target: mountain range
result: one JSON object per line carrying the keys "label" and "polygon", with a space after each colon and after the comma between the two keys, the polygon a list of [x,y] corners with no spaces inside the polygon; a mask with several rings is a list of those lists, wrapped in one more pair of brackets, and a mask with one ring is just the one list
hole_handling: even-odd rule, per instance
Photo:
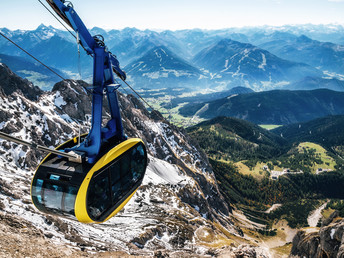
{"label": "mountain range", "polygon": [[281,126],[271,130],[267,130],[258,125],[248,121],[232,117],[217,117],[200,123],[186,129],[190,136],[199,142],[202,149],[209,154],[221,153],[218,157],[236,162],[240,160],[247,160],[259,158],[267,160],[285,153],[297,143],[304,142],[309,142],[316,143],[324,147],[328,151],[340,156],[344,155],[344,132],[342,129],[344,125],[344,115],[331,115],[304,122]]}
{"label": "mountain range", "polygon": [[342,45],[344,44],[343,31],[344,33],[344,26],[336,24],[317,24],[319,25],[311,24],[299,24],[297,25],[269,26],[251,27],[236,29],[236,31],[239,31],[247,36],[252,44],[259,45],[265,42],[270,41],[270,39],[276,35],[280,35],[277,37],[290,37],[290,35],[300,36],[304,35],[315,40],[326,42],[331,42]]}
{"label": "mountain range", "polygon": [[297,37],[293,35],[288,36],[290,37],[279,38],[274,38],[270,41],[258,46],[267,50],[272,53],[284,59],[289,60],[296,62],[302,62],[322,70],[337,73],[343,73],[344,69],[344,46],[336,44],[329,42],[321,42],[310,38],[304,35]]}
{"label": "mountain range", "polygon": [[[143,31],[133,28],[106,31],[100,28],[94,28],[90,30],[92,34],[102,34],[111,52],[116,54],[122,66],[128,70],[129,82],[141,88],[157,88],[163,85],[172,88],[178,86],[201,89],[207,87],[215,88],[221,86],[227,89],[237,86],[246,86],[256,91],[269,90],[300,81],[305,77],[323,78],[322,77],[343,79],[342,74],[342,47],[339,33],[344,29],[340,26],[327,25],[328,31],[324,27],[319,25],[319,33],[312,33],[315,27],[310,25],[298,27],[288,26],[276,28],[266,27],[215,30],[207,31],[197,29],[176,31],[165,31],[159,32],[148,30]],[[78,78],[80,69],[82,78],[90,80],[92,59],[86,55],[82,49],[79,58],[75,39],[68,32],[41,25],[36,30],[28,31],[1,29],[1,32],[52,68],[57,69],[74,78]],[[4,39],[0,37],[0,53],[9,56],[27,57],[23,53]],[[164,50],[172,59],[162,55],[162,59],[158,58],[153,52],[159,48]],[[319,42],[326,36],[334,42]],[[148,65],[146,61],[151,61],[151,67],[147,66],[143,69],[144,64]],[[327,85],[317,85],[318,89]],[[39,86],[39,81],[35,82]]]}
{"label": "mountain range", "polygon": [[[60,72],[62,76],[71,76],[74,78],[78,77],[78,66],[79,61],[77,44],[75,39],[66,31],[56,29],[51,26],[46,26],[42,24],[35,30],[27,30],[29,31],[18,30],[12,31],[5,28],[0,29],[2,33],[42,62],[58,72]],[[2,37],[0,39],[0,54],[4,54],[8,56],[17,56],[22,57],[38,67],[39,63],[38,63],[21,50]],[[81,71],[86,73],[83,74],[84,78],[88,78],[90,74],[89,69],[92,64],[92,59],[86,55],[84,51],[81,48],[80,55],[80,67],[82,67]],[[54,77],[50,84],[50,90],[53,84],[62,79],[58,77]],[[41,74],[45,75],[47,72],[46,68],[41,67]],[[35,83],[40,86],[42,85],[48,88],[46,84],[41,84],[35,79]],[[28,75],[23,77],[32,79]],[[14,65],[12,69],[17,70]],[[32,71],[31,69],[27,69],[27,71]],[[85,66],[88,68],[84,70]],[[28,68],[32,66],[31,64]]]}
{"label": "mountain range", "polygon": [[193,62],[199,66],[209,70],[215,80],[225,80],[229,81],[233,80],[234,83],[248,86],[256,90],[264,90],[273,88],[280,84],[287,84],[291,81],[295,81],[299,80],[307,75],[314,76],[322,76],[322,73],[316,69],[302,63],[298,63],[284,60],[272,54],[267,51],[247,43],[242,43],[228,39],[223,39],[215,45],[203,50],[194,57]]}

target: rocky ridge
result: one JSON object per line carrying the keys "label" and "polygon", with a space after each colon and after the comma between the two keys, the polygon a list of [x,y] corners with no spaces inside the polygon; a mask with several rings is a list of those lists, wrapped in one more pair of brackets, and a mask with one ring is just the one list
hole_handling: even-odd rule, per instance
{"label": "rocky ridge", "polygon": [[[33,170],[45,154],[1,140],[0,141],[0,216],[13,216],[21,222],[23,227],[28,224],[42,233],[44,237],[58,244],[64,243],[71,247],[76,247],[87,251],[123,251],[127,253],[144,255],[160,250],[176,250],[201,254],[206,254],[210,247],[223,246],[230,243],[237,245],[246,242],[240,229],[233,223],[231,209],[225,202],[219,191],[214,175],[205,155],[193,144],[185,133],[162,119],[155,113],[149,113],[137,99],[130,95],[119,94],[125,130],[129,137],[141,137],[148,148],[150,162],[142,187],[120,213],[106,223],[98,225],[85,225],[72,220],[42,214],[37,211],[30,202],[29,189]],[[51,92],[37,92],[37,99],[26,97],[27,91],[32,90],[32,85],[28,83],[22,88],[9,92],[0,90],[0,130],[17,137],[43,145],[53,147],[78,134],[79,128],[82,133],[87,131],[89,126],[87,117],[91,114],[89,97],[83,87],[84,83],[80,81],[66,80],[55,85]],[[20,79],[12,73],[8,73],[9,81]],[[9,83],[2,83],[1,88],[9,88]],[[1,73],[7,73],[7,69]]]}

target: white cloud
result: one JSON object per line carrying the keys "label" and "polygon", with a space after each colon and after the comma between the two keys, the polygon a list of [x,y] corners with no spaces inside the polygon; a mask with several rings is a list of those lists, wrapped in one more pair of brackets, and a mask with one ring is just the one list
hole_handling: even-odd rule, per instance
{"label": "white cloud", "polygon": [[344,2],[344,0],[327,0],[330,2]]}

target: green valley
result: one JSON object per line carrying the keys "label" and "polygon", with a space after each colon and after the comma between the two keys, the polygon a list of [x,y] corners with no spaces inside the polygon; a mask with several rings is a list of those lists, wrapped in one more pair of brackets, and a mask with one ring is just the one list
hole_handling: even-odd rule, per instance
{"label": "green valley", "polygon": [[[219,117],[203,122],[187,129],[190,136],[198,142],[209,158],[214,171],[222,193],[227,201],[245,210],[246,217],[262,220],[261,224],[265,225],[265,229],[260,233],[265,234],[274,234],[272,229],[276,223],[282,219],[286,220],[291,228],[308,227],[307,219],[311,211],[325,203],[327,199],[335,200],[344,198],[344,162],[341,157],[343,144],[341,140],[344,134],[341,129],[344,121],[344,116],[333,116],[295,125],[278,127],[272,130],[267,130],[255,124],[237,118]],[[339,210],[344,210],[341,202],[330,201],[324,211]],[[269,213],[263,212],[277,203],[282,205]],[[337,131],[336,137],[331,133],[326,138],[326,130]],[[313,131],[312,137],[303,131]],[[322,123],[325,118],[326,123]]]}

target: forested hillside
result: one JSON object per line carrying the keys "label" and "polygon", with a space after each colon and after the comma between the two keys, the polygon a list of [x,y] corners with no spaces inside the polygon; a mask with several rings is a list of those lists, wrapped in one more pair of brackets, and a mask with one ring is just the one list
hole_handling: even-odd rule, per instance
{"label": "forested hillside", "polygon": [[260,159],[269,159],[281,155],[287,148],[287,141],[281,137],[264,129],[259,126],[247,121],[235,118],[227,117],[217,117],[194,126],[187,129],[188,133],[197,140],[209,156],[218,159],[220,158],[226,160],[236,162],[241,160]]}
{"label": "forested hillside", "polygon": [[337,147],[341,149],[340,146],[344,145],[344,115],[339,115],[335,116],[330,116],[321,118],[307,122],[303,123],[294,124],[277,128],[271,131],[274,133],[281,136],[291,142],[309,141],[313,142],[318,143],[330,150]]}
{"label": "forested hillside", "polygon": [[[344,133],[340,131],[344,117],[338,116],[331,117],[312,121],[307,123],[281,127],[272,131],[268,131],[252,123],[240,119],[225,117],[219,117],[199,124],[188,129],[189,134],[196,140],[211,159],[211,163],[221,190],[228,203],[235,203],[244,209],[248,209],[247,213],[268,221],[285,217],[291,227],[298,227],[307,226],[307,217],[310,211],[318,207],[323,199],[340,199],[344,197],[344,169],[342,160],[336,151],[343,142],[341,140]],[[281,208],[269,214],[259,212],[276,203],[283,204]],[[287,173],[272,180],[273,169],[281,172],[284,168],[298,173]],[[312,134],[313,138],[309,138],[309,134],[301,133],[297,134],[293,131],[297,128],[304,128],[303,130],[319,132]],[[340,203],[334,202],[329,207],[339,208]],[[332,133],[326,138],[326,130]],[[308,142],[312,139],[319,144]],[[325,144],[321,148],[321,141]],[[333,137],[334,130],[337,136]]]}

